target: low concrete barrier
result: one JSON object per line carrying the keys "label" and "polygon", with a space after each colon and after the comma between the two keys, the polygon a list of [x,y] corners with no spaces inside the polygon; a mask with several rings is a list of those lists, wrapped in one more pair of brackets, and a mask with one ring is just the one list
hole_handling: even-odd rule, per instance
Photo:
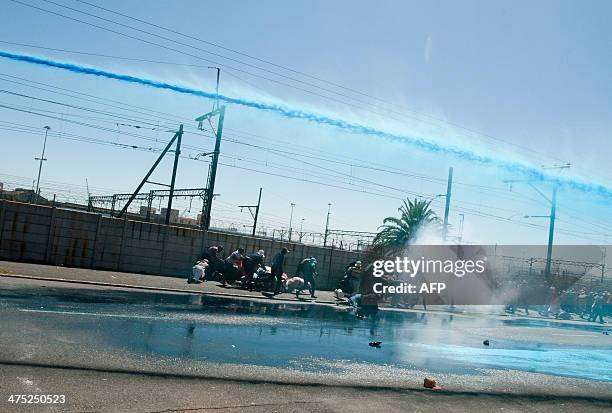
{"label": "low concrete barrier", "polygon": [[359,258],[359,253],[263,238],[163,225],[132,220],[107,217],[98,214],[3,200],[0,203],[0,259],[40,263],[63,266],[120,271],[169,276],[186,277],[193,263],[209,245],[220,244],[224,246],[224,254],[228,255],[240,246],[251,252],[263,249],[266,253],[267,264],[279,249],[286,246],[292,253],[288,255],[286,267],[289,272],[295,271],[300,260],[308,256],[315,256],[318,261],[318,289],[332,289],[343,274],[343,268],[350,262]]}

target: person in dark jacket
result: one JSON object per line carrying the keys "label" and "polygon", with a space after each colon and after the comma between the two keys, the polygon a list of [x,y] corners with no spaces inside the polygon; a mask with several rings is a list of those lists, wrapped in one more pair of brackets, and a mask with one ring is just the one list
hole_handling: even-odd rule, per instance
{"label": "person in dark jacket", "polygon": [[211,259],[219,258],[217,255],[223,251],[223,247],[220,245],[211,245],[206,251],[204,257],[206,259]]}
{"label": "person in dark jacket", "polygon": [[207,280],[211,280],[213,274],[217,271],[223,271],[224,267],[223,259],[220,258],[219,255],[223,251],[223,247],[220,245],[212,245],[203,252],[202,260],[207,260],[209,264],[206,268],[204,279]]}
{"label": "person in dark jacket", "polygon": [[279,294],[282,286],[282,276],[284,272],[284,264],[285,258],[289,250],[284,246],[274,257],[272,261],[272,276],[275,277],[276,281],[275,289],[274,293],[275,295]]}
{"label": "person in dark jacket", "polygon": [[243,268],[246,275],[250,277],[256,272],[259,267],[264,265],[265,253],[263,250],[259,250],[258,252],[246,255],[243,261]]}

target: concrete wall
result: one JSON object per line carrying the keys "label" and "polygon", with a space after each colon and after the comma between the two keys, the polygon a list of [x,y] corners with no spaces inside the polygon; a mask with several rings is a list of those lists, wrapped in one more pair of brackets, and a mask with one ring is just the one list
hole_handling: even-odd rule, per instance
{"label": "concrete wall", "polygon": [[359,257],[359,253],[253,237],[243,235],[214,232],[130,220],[105,217],[97,214],[8,201],[0,201],[0,259],[68,266],[171,276],[184,277],[189,273],[192,264],[207,246],[214,244],[223,244],[225,256],[238,247],[244,247],[248,253],[262,249],[266,252],[266,260],[268,264],[275,253],[284,246],[290,250],[286,266],[288,271],[293,272],[302,258],[312,255],[318,259],[318,289],[332,289],[343,274],[344,265]]}

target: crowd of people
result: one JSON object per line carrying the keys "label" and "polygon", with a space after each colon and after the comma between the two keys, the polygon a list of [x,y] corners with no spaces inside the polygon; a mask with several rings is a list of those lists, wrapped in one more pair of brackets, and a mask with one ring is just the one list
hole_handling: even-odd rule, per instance
{"label": "crowd of people", "polygon": [[604,317],[612,315],[612,295],[605,291],[588,291],[584,288],[579,290],[575,289],[570,289],[566,291],[558,297],[553,297],[549,310],[553,315],[557,317],[566,313],[570,315],[574,314],[582,319],[604,323]]}
{"label": "crowd of people", "polygon": [[[259,250],[249,254],[242,248],[238,248],[223,259],[223,246],[213,245],[206,249],[201,259],[196,262],[188,279],[188,283],[201,283],[205,281],[218,281],[225,286],[230,285],[241,288],[271,293],[275,296],[284,293],[294,293],[298,298],[306,289],[312,298],[316,298],[317,260],[313,255],[301,259],[294,272],[288,269],[286,264],[289,251],[286,247],[281,248],[270,260],[270,266],[266,265],[265,250]],[[589,291],[585,289],[569,289],[561,292],[545,283],[534,285],[524,280],[513,286],[515,292],[513,300],[506,307],[507,312],[514,314],[521,308],[527,316],[530,310],[537,311],[540,315],[569,320],[575,316],[590,321],[605,322],[604,318],[612,316],[612,295],[605,291]],[[367,269],[362,268],[362,261],[356,260],[345,266],[343,276],[337,284],[334,293],[337,300],[347,300],[349,304],[358,307],[362,305],[361,285],[364,279],[362,275]],[[409,302],[401,304],[391,300],[391,305],[412,307],[419,302],[420,295],[414,295]],[[422,304],[426,309],[426,301],[423,295]],[[399,300],[397,293],[393,298]],[[385,297],[377,297],[384,301]]]}
{"label": "crowd of people", "polygon": [[605,323],[604,317],[612,316],[612,295],[604,290],[589,290],[585,288],[572,288],[561,292],[556,288],[543,283],[536,285],[531,285],[524,280],[518,287],[515,300],[505,307],[508,312],[515,314],[521,307],[527,316],[530,310],[536,310],[540,315],[562,319],[571,319],[575,317],[594,322]]}
{"label": "crowd of people", "polygon": [[265,250],[259,250],[248,255],[243,248],[238,248],[223,260],[223,248],[220,244],[208,247],[201,259],[196,262],[188,279],[188,283],[200,283],[213,280],[221,282],[225,286],[229,284],[251,290],[272,291],[275,296],[286,292],[294,292],[298,298],[303,291],[307,288],[311,297],[315,298],[317,270],[317,260],[313,255],[301,260],[293,276],[289,276],[286,267],[286,260],[289,250],[285,247],[281,248],[274,256],[269,267],[265,265]]}

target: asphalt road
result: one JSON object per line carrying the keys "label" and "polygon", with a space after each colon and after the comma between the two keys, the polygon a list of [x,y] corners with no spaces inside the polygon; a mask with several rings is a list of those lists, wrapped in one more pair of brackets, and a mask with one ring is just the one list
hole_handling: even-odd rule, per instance
{"label": "asphalt road", "polygon": [[[256,411],[497,411],[600,411],[612,408],[611,336],[603,334],[607,327],[565,325],[547,322],[512,322],[482,317],[386,312],[362,319],[340,307],[207,297],[201,295],[145,292],[124,289],[12,279],[0,279],[0,411]],[[10,394],[65,394],[65,405],[17,405],[8,403]],[[425,376],[435,377],[443,389],[434,391],[421,388]],[[367,345],[373,340],[383,341],[380,350]],[[487,347],[481,344],[485,337],[492,343]]]}

